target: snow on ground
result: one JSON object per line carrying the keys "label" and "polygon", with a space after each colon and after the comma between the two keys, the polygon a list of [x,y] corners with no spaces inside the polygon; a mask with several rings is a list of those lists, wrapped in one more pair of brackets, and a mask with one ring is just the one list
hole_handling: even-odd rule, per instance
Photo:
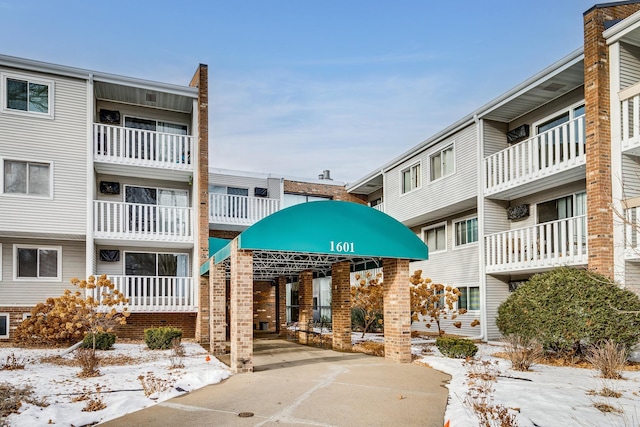
{"label": "snow on ground", "polygon": [[[5,347],[0,349],[0,369],[12,353],[26,364],[24,370],[0,370],[0,383],[7,382],[17,386],[32,385],[36,396],[46,399],[49,406],[43,408],[25,403],[20,409],[20,414],[12,414],[6,420],[9,426],[35,426],[51,424],[58,426],[87,425],[115,418],[210,384],[217,383],[230,376],[230,372],[226,366],[213,357],[206,361],[207,353],[199,344],[184,342],[185,356],[182,361],[184,368],[170,369],[170,350],[148,350],[145,344],[115,344],[114,350],[98,351],[99,357],[135,358],[135,363],[100,367],[101,376],[90,378],[78,378],[79,367],[54,364],[41,362],[42,357],[60,355],[61,349],[26,349]],[[146,397],[138,377],[143,375],[148,379],[150,375],[171,385],[169,390]],[[88,401],[71,401],[88,392],[88,396],[94,398],[97,386],[101,389],[100,396],[107,407],[103,410],[92,412],[82,411]],[[63,357],[69,360],[73,359],[73,353]]]}
{"label": "snow on ground", "polygon": [[[8,348],[0,348],[0,367],[11,353],[25,360],[25,370],[0,370],[0,383],[7,382],[17,385],[32,385],[38,396],[47,398],[49,405],[46,409],[25,403],[20,413],[9,416],[7,420],[10,426],[32,426],[53,423],[58,426],[85,425],[114,418],[198,388],[221,381],[230,375],[228,368],[213,357],[207,362],[205,349],[194,343],[184,343],[186,355],[183,361],[185,368],[169,370],[169,351],[147,350],[145,344],[116,344],[113,351],[99,352],[101,356],[134,358],[139,362],[116,366],[101,367],[101,376],[93,378],[78,378],[80,368],[72,366],[61,366],[40,361],[42,357],[60,354],[60,350],[46,349],[40,350]],[[518,410],[517,421],[519,426],[575,426],[582,427],[605,426],[640,426],[640,371],[624,371],[622,380],[602,380],[595,370],[577,368],[534,365],[531,372],[518,372],[510,369],[510,362],[491,355],[504,349],[499,343],[480,344],[476,359],[496,363],[500,373],[494,385],[494,403]],[[420,356],[419,361],[453,376],[449,384],[449,400],[444,421],[449,420],[454,427],[476,427],[478,422],[471,410],[464,404],[468,387],[467,369],[461,360],[443,357],[433,345],[433,340],[412,339],[412,352]],[[151,375],[173,384],[169,390],[146,398],[138,377]],[[107,407],[101,411],[83,412],[86,401],[71,402],[74,398],[88,391],[94,393],[97,386],[101,386],[101,395]],[[364,341],[383,342],[382,335],[353,333],[353,343]],[[602,390],[604,386],[622,394],[621,398],[610,398],[589,394],[592,390]],[[623,411],[621,414],[601,412],[593,406],[597,403],[606,403]]]}

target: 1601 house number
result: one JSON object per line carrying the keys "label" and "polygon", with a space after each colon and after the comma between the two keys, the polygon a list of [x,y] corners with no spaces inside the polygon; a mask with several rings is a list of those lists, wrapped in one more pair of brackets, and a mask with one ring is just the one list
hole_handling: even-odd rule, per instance
{"label": "1601 house number", "polygon": [[353,253],[355,252],[354,247],[354,243],[345,241],[343,242],[338,242],[330,241],[330,251],[332,252],[349,253]]}

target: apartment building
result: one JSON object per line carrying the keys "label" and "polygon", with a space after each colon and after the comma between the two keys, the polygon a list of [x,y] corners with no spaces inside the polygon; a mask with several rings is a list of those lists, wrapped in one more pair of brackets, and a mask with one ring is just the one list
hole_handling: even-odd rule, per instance
{"label": "apartment building", "polygon": [[[500,337],[495,322],[497,308],[519,284],[533,274],[564,266],[593,269],[614,278],[622,285],[639,291],[639,189],[640,56],[640,1],[626,1],[596,5],[584,13],[584,46],[426,140],[348,187],[348,192],[365,196],[370,203],[412,228],[429,246],[429,260],[410,264],[412,270],[420,269],[434,281],[459,287],[463,294],[457,306],[466,310],[460,331],[447,324],[448,331],[486,339]],[[480,321],[480,329],[467,326],[475,319]]]}
{"label": "apartment building", "polygon": [[119,332],[119,336],[140,337],[144,327],[172,324],[183,327],[186,337],[197,335],[199,264],[208,255],[199,242],[207,239],[207,67],[200,64],[191,84],[183,86],[156,82],[0,55],[0,339],[10,339],[14,330],[33,306],[70,288],[70,278],[105,274],[129,299],[128,309],[132,312],[128,325]]}

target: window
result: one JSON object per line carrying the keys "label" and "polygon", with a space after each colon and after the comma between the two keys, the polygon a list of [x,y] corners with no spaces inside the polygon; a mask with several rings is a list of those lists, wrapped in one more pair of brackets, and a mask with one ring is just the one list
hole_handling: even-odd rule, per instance
{"label": "window", "polygon": [[14,245],[14,271],[15,279],[32,279],[54,281],[60,281],[62,277],[61,271],[62,263],[61,247],[42,247],[27,245]]}
{"label": "window", "polygon": [[430,158],[431,172],[430,176],[432,181],[436,180],[454,173],[455,168],[454,153],[454,145],[449,145],[449,146],[434,154]]}
{"label": "window", "polygon": [[[147,231],[183,235],[187,232],[187,224],[185,218],[179,214],[179,208],[184,208],[188,207],[189,201],[189,195],[188,190],[166,189],[130,186],[126,185],[125,190],[126,214],[128,217],[128,231],[137,232]],[[171,207],[176,209],[163,208],[159,208],[155,206]],[[152,207],[141,205],[153,205]]]}
{"label": "window", "polygon": [[2,176],[3,180],[2,191],[6,194],[19,194],[40,197],[51,197],[51,165],[47,163],[30,162],[4,159],[2,163],[3,168],[3,172]]}
{"label": "window", "polygon": [[125,117],[125,127],[134,129],[138,129],[180,135],[187,135],[188,131],[187,125],[181,124],[170,123],[154,120],[156,119],[147,119],[132,117]]}
{"label": "window", "polygon": [[[585,132],[585,120],[574,120],[585,115],[585,104],[579,104],[571,107],[567,110],[550,118],[549,117],[540,122],[535,125],[536,135],[538,135],[540,146],[538,157],[540,168],[548,167],[556,163],[578,155],[580,151],[580,144],[584,144]],[[573,135],[572,139],[568,141],[569,145],[565,147],[565,140],[571,137],[571,132]],[[552,130],[561,127],[559,132]],[[567,125],[573,119],[573,124]]]}
{"label": "window", "polygon": [[581,216],[586,214],[586,191],[578,193],[541,203],[537,204],[537,217],[539,224],[569,218],[576,216]]}
{"label": "window", "polygon": [[189,277],[189,255],[185,254],[173,254],[146,252],[126,252],[124,255],[124,273],[128,276],[144,276],[183,277]]}
{"label": "window", "polygon": [[455,240],[455,245],[458,246],[464,245],[478,241],[478,229],[477,218],[473,218],[464,220],[455,223],[455,231],[456,235]]}
{"label": "window", "polygon": [[469,311],[476,310],[480,310],[480,296],[479,287],[461,286],[463,287],[458,287],[461,293],[458,300],[458,309],[465,309]]}
{"label": "window", "polygon": [[446,238],[446,224],[441,224],[432,227],[424,228],[423,231],[423,239],[427,245],[430,253],[441,251],[445,251],[447,249]]}
{"label": "window", "polygon": [[19,76],[9,75],[3,75],[2,81],[4,90],[3,103],[3,111],[31,114],[49,117],[52,117],[53,89],[53,82],[27,78]]}
{"label": "window", "polygon": [[9,313],[0,313],[0,339],[4,339],[9,338],[9,322],[10,320]]}
{"label": "window", "polygon": [[401,171],[402,187],[402,194],[409,192],[418,188],[421,186],[421,163],[417,163]]}
{"label": "window", "polygon": [[296,194],[285,193],[283,201],[284,208],[292,206],[303,203],[321,201],[331,200],[331,197],[325,196],[316,196]]}

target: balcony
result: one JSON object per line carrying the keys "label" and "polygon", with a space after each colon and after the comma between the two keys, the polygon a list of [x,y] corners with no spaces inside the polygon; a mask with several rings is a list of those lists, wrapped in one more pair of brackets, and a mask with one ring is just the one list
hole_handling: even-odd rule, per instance
{"label": "balcony", "polygon": [[585,177],[585,120],[583,115],[522,142],[513,145],[484,159],[484,196],[489,197],[508,200],[534,193],[555,186],[563,182],[571,182]]}
{"label": "balcony", "polygon": [[234,226],[250,226],[269,215],[276,212],[280,209],[280,200],[267,198],[243,196],[223,194],[209,194],[209,223],[214,224],[222,224]]}
{"label": "balcony", "polygon": [[[622,118],[621,123],[621,136],[622,152],[636,155],[640,155],[640,83],[635,85],[624,90],[619,93],[621,113]],[[616,128],[614,126],[612,130]]]}
{"label": "balcony", "polygon": [[625,259],[630,260],[640,260],[640,207],[632,207],[624,210],[625,241]]}
{"label": "balcony", "polygon": [[93,153],[96,164],[103,167],[105,173],[122,173],[122,166],[157,169],[156,177],[167,179],[167,171],[183,172],[178,179],[183,179],[192,173],[194,169],[192,162],[191,155],[194,151],[194,145],[193,136],[166,133],[94,123],[93,128]]}
{"label": "balcony", "polygon": [[[116,289],[124,294],[130,301],[119,309],[126,307],[130,312],[188,312],[197,311],[195,288],[191,277],[132,276],[108,276],[109,280],[114,284]],[[103,296],[96,290],[87,290],[89,294],[99,301]]]}
{"label": "balcony", "polygon": [[485,236],[485,244],[486,252],[485,257],[486,273],[495,273],[532,272],[560,266],[587,264],[586,215],[553,221],[524,228],[506,231]]}
{"label": "balcony", "polygon": [[384,203],[380,203],[374,206],[371,206],[372,208],[381,212],[384,212]]}
{"label": "balcony", "polygon": [[134,240],[148,242],[162,242],[193,243],[193,221],[192,208],[103,201],[94,201],[94,239],[130,241]]}

